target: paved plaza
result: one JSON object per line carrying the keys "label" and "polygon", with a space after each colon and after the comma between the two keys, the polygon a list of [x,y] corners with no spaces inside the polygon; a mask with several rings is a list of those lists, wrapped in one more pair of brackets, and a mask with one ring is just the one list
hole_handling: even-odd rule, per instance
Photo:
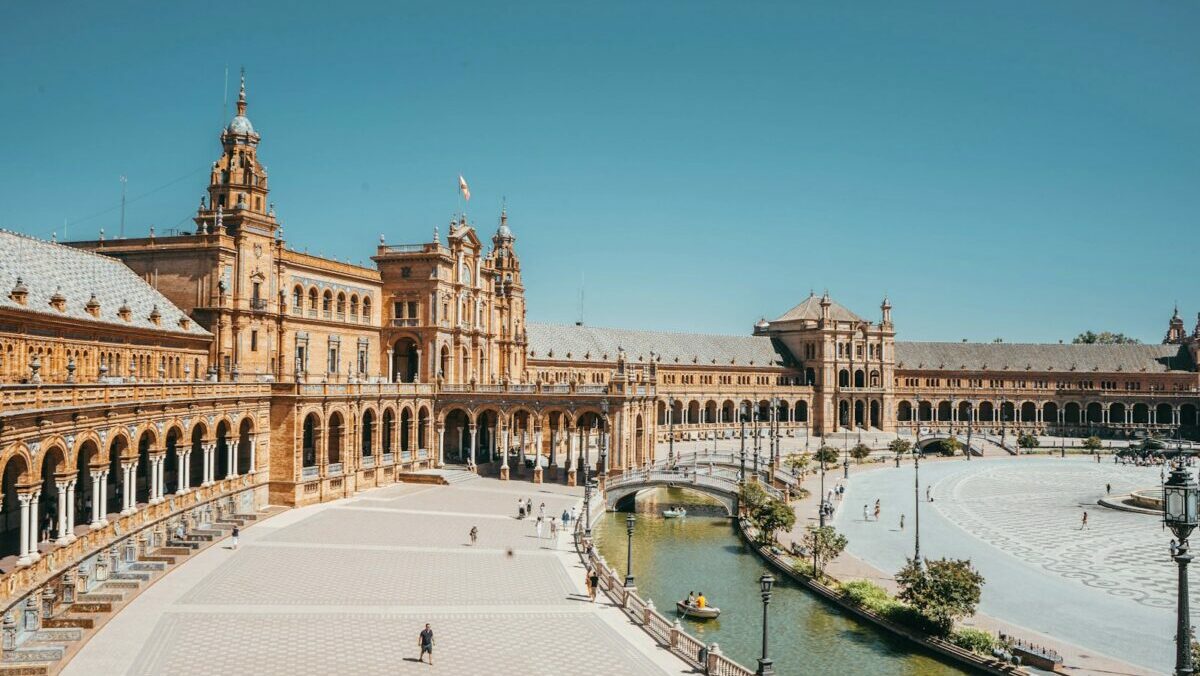
{"label": "paved plaza", "polygon": [[[929,486],[933,502],[921,502],[921,554],[927,558],[970,558],[986,578],[980,610],[988,615],[1155,671],[1169,671],[1173,663],[1174,610],[1177,568],[1169,556],[1170,535],[1155,516],[1113,510],[1096,505],[1110,483],[1114,495],[1160,484],[1159,468],[1127,467],[1088,459],[1022,458],[925,462],[921,468],[921,498]],[[890,465],[852,475],[834,523],[849,539],[849,553],[884,571],[896,572],[913,552],[914,506],[912,462],[896,469]],[[881,499],[881,521],[863,521],[862,505],[871,505]],[[1087,529],[1081,529],[1081,517],[1085,509],[1090,517]],[[899,527],[900,513],[905,514],[905,529]]]}
{"label": "paved plaza", "polygon": [[[431,667],[416,662],[417,634],[427,621],[435,629],[437,672],[456,674],[687,674],[683,663],[658,646],[603,597],[594,605],[585,601],[582,570],[568,537],[537,539],[532,521],[515,519],[517,497],[528,497],[554,515],[579,504],[579,489],[482,479],[449,486],[404,485],[375,490],[347,500],[290,511],[244,530],[237,552],[224,543],[201,553],[139,596],[86,644],[62,673],[69,675],[116,674],[207,674],[424,673]],[[479,528],[479,544],[469,547],[467,534],[472,524]]]}

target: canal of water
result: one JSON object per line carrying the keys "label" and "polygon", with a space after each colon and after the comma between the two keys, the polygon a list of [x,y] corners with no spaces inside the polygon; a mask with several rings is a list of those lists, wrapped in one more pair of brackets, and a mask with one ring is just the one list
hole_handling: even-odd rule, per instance
{"label": "canal of water", "polygon": [[[640,597],[652,599],[659,611],[669,618],[675,617],[675,601],[685,599],[690,591],[703,592],[711,605],[721,608],[720,618],[703,622],[684,619],[685,630],[707,643],[717,642],[724,653],[753,669],[761,652],[762,610],[758,579],[768,566],[744,546],[722,508],[705,498],[679,489],[658,489],[638,495],[636,528],[633,538],[633,572]],[[779,575],[770,604],[769,651],[779,674],[813,674],[824,673],[941,675],[966,673],[924,654],[913,653],[913,645],[851,617]],[[626,557],[626,513],[608,513],[595,525],[596,546],[619,576],[624,576]],[[662,510],[675,505],[685,506],[689,513],[684,519],[663,519]]]}

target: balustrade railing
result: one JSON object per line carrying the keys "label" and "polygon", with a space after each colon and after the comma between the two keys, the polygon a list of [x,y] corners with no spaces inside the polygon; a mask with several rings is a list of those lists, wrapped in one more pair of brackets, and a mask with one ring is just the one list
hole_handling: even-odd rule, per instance
{"label": "balustrade railing", "polygon": [[270,395],[271,384],[258,382],[236,383],[225,382],[205,383],[171,382],[58,384],[32,384],[0,385],[0,411],[10,411],[61,407],[68,408],[77,408],[90,405],[110,404],[128,401],[183,400],[192,401],[201,399],[262,396]]}
{"label": "balustrade railing", "polygon": [[382,456],[382,465],[387,466],[394,464],[394,453],[384,453]]}
{"label": "balustrade railing", "polygon": [[304,481],[312,480],[318,478],[319,474],[319,467],[315,466],[306,466],[302,467],[301,476],[301,480]]}
{"label": "balustrade railing", "polygon": [[366,469],[375,468],[376,460],[374,456],[362,456],[362,468]]}
{"label": "balustrade railing", "polygon": [[331,477],[338,476],[342,475],[343,469],[343,463],[330,463],[327,467],[327,475]]}

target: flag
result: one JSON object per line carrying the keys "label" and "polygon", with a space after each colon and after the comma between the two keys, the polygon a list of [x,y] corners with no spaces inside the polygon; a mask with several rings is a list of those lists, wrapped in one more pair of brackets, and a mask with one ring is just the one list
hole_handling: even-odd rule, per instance
{"label": "flag", "polygon": [[469,202],[470,196],[470,191],[467,183],[460,173],[459,180],[459,189],[463,196],[465,200]]}

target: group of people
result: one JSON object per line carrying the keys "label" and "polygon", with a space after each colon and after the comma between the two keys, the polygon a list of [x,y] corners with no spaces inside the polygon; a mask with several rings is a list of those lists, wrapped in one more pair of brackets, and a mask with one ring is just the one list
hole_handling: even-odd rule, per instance
{"label": "group of people", "polygon": [[697,595],[694,591],[689,591],[688,597],[684,600],[684,604],[689,607],[701,608],[706,608],[708,604],[707,599],[702,591]]}

